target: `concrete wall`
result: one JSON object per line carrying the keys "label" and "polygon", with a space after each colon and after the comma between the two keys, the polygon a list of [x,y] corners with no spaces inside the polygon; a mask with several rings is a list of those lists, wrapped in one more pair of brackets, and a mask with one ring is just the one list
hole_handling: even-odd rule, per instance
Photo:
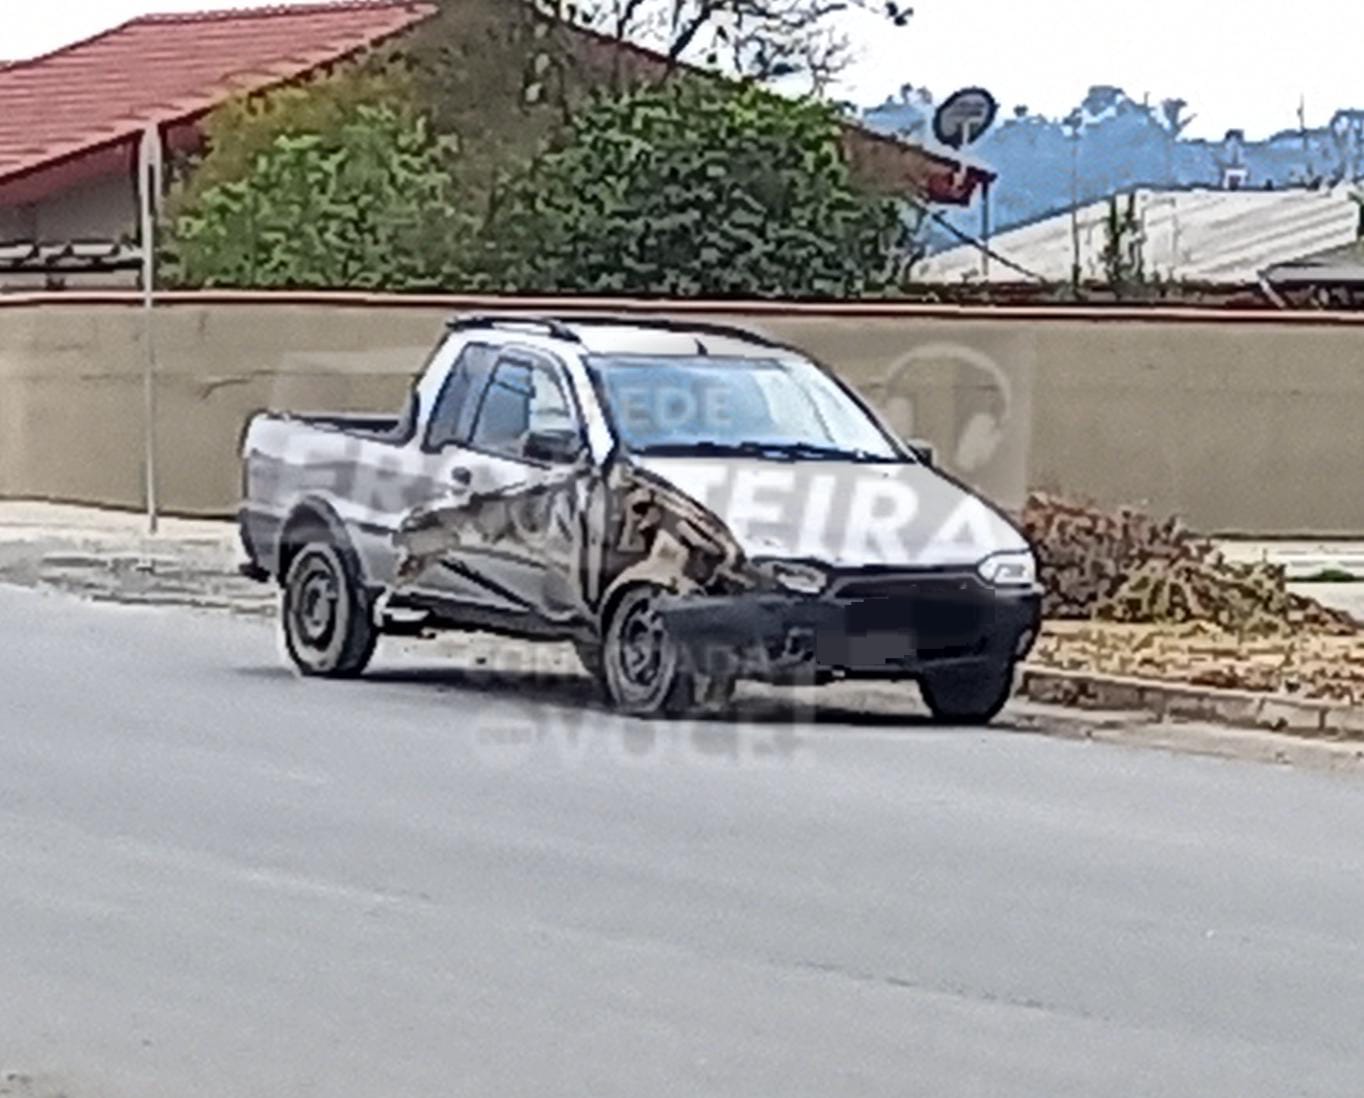
{"label": "concrete wall", "polygon": [[[1030,487],[1083,495],[1107,505],[1133,503],[1183,515],[1207,533],[1364,535],[1364,326],[1345,317],[1113,314],[1068,314],[863,307],[711,311],[677,308],[690,317],[737,322],[807,348],[830,364],[887,412],[902,433],[933,441],[945,466],[1008,506],[1017,506]],[[157,310],[156,333],[162,500],[173,512],[230,513],[239,493],[238,442],[246,417],[264,407],[305,411],[395,409],[452,310],[489,307],[490,302],[335,298],[274,298],[186,295]],[[0,493],[136,507],[143,499],[142,317],[130,300],[60,296],[0,301]]]}

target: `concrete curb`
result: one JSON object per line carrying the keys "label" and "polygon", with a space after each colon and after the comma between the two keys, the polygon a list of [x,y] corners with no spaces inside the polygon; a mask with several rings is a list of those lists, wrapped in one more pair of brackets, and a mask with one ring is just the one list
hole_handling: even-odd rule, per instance
{"label": "concrete curb", "polygon": [[1085,710],[1141,712],[1157,721],[1180,720],[1291,733],[1299,736],[1338,739],[1364,739],[1364,706],[1300,699],[1284,695],[1209,688],[1192,685],[1054,669],[1029,664],[1021,670],[1018,695],[1035,702]]}
{"label": "concrete curb", "polygon": [[1364,545],[1357,541],[1250,540],[1233,538],[1214,541],[1216,546],[1228,560],[1239,563],[1263,562],[1282,567],[1289,583],[1313,579],[1323,572],[1341,572],[1364,580]]}

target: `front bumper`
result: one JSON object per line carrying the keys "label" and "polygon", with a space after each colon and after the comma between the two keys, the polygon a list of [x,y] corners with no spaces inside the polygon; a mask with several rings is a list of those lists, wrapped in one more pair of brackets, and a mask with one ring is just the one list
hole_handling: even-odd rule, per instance
{"label": "front bumper", "polygon": [[238,513],[239,540],[246,559],[239,567],[239,572],[248,579],[262,583],[269,582],[277,570],[277,546],[282,523],[280,519],[266,512],[242,505]]}
{"label": "front bumper", "polygon": [[885,580],[858,580],[835,585],[835,594],[816,597],[764,592],[725,596],[678,596],[661,608],[669,629],[697,668],[772,681],[800,678],[910,678],[939,666],[1006,663],[1025,657],[1036,639],[1041,619],[1041,588],[995,589],[976,577],[952,574]]}

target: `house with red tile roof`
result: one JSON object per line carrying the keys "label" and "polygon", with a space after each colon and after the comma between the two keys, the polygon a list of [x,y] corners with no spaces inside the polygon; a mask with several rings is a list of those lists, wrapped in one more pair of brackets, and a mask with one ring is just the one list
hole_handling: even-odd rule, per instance
{"label": "house with red tile roof", "polygon": [[[168,148],[187,149],[197,143],[197,121],[233,95],[258,91],[306,76],[405,31],[435,13],[436,5],[422,0],[353,0],[330,4],[142,17],[44,56],[0,67],[0,246],[0,263],[59,271],[64,264],[89,270],[91,264],[79,253],[100,254],[99,249],[67,247],[73,241],[115,241],[132,233],[137,222],[136,160],[141,134],[150,126],[158,127]],[[21,262],[25,244],[33,245],[29,264]]]}
{"label": "house with red tile roof", "polygon": [[[134,281],[138,251],[117,244],[134,237],[138,218],[137,161],[141,135],[153,125],[170,151],[190,151],[200,144],[199,122],[227,99],[298,80],[374,46],[406,34],[441,13],[436,0],[337,0],[333,3],[142,17],[44,56],[0,66],[0,286],[87,282],[94,272],[101,284]],[[990,175],[850,125],[845,145],[855,170],[880,180],[888,189],[963,205]],[[656,54],[581,30],[574,48],[588,56],[623,51],[631,65],[650,71],[668,63]]]}

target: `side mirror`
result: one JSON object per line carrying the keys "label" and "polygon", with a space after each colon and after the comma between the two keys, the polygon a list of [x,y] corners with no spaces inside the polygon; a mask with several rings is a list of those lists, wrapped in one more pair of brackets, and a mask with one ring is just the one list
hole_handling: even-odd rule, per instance
{"label": "side mirror", "polygon": [[916,460],[930,468],[934,467],[935,461],[934,449],[930,443],[920,440],[910,439],[905,443]]}
{"label": "side mirror", "polygon": [[557,465],[572,464],[583,450],[583,444],[579,431],[570,429],[554,429],[531,432],[527,437],[524,448],[524,454],[529,459]]}

